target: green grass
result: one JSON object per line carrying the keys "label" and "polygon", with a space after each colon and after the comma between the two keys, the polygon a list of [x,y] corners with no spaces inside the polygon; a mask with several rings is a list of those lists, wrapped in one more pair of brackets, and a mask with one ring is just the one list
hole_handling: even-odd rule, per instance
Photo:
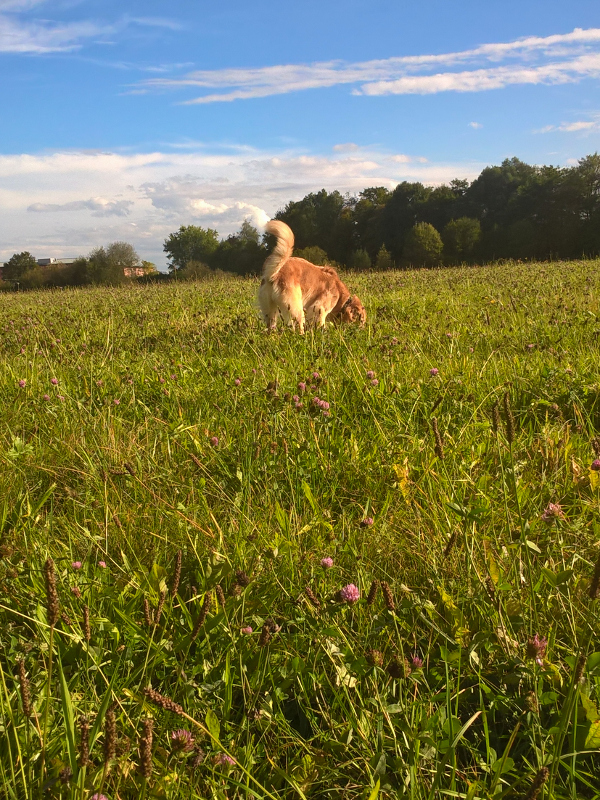
{"label": "green grass", "polygon": [[[254,309],[255,281],[224,279],[198,284],[62,291],[4,296],[0,319],[0,796],[4,798],[192,798],[525,798],[541,768],[549,768],[538,798],[600,798],[600,633],[597,602],[588,596],[600,546],[599,473],[590,468],[600,446],[600,261],[348,276],[370,314],[367,327],[266,335]],[[53,558],[62,618],[49,626],[43,565]],[[146,719],[153,719],[152,765],[140,770],[139,738]],[[22,658],[30,688],[32,712],[25,716],[17,670]],[[170,735],[181,728],[191,732],[194,749],[176,752]],[[143,692],[149,687],[179,704],[182,714],[158,706]],[[535,634],[549,641],[539,664],[526,649]],[[89,722],[90,763],[81,764],[82,718]],[[361,590],[358,603],[341,603],[337,592],[349,583]],[[371,605],[366,598],[374,580],[388,582],[388,597],[380,590]],[[564,514],[545,522],[541,517],[551,502]],[[515,423],[514,437],[507,433],[506,398]],[[172,593],[178,551],[182,565],[178,590]],[[329,417],[311,402],[315,395],[329,403]],[[298,382],[308,384],[297,409]],[[443,441],[436,447],[433,418]],[[501,423],[494,431],[494,404]]]}

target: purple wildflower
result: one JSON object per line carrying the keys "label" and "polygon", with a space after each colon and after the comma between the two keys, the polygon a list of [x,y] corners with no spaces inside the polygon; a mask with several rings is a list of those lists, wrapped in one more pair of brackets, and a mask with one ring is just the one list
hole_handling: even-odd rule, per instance
{"label": "purple wildflower", "polygon": [[435,367],[430,369],[430,375],[434,377],[438,375],[439,374],[439,370]]}
{"label": "purple wildflower", "polygon": [[60,401],[64,401],[65,399],[66,398],[62,395],[58,395],[57,399]]}
{"label": "purple wildflower", "polygon": [[173,731],[170,736],[172,749],[176,752],[189,752],[194,749],[194,739],[190,731],[183,729],[178,729],[180,730]]}
{"label": "purple wildflower", "polygon": [[296,404],[295,402],[295,407],[297,410],[301,410],[299,409],[303,408],[303,403],[299,402],[298,402]]}
{"label": "purple wildflower", "polygon": [[255,376],[257,374],[257,370],[254,368],[252,368],[252,372]]}
{"label": "purple wildflower", "polygon": [[411,659],[410,663],[411,669],[416,670],[421,669],[423,665],[423,660],[415,654],[414,654]]}
{"label": "purple wildflower", "polygon": [[298,390],[302,393],[306,391],[306,383],[304,382],[299,382],[297,385]]}
{"label": "purple wildflower", "polygon": [[214,447],[218,446],[219,442],[219,438],[216,436],[214,436],[210,438],[210,442],[213,447]]}
{"label": "purple wildflower", "polygon": [[534,344],[531,343],[526,345],[526,350],[531,351],[534,349]]}
{"label": "purple wildflower", "polygon": [[324,411],[325,411],[329,410],[330,406],[330,405],[327,401],[321,400],[319,404],[319,407]]}
{"label": "purple wildflower", "polygon": [[312,373],[312,378],[315,380],[319,380],[320,378],[320,374],[316,371]]}
{"label": "purple wildflower", "polygon": [[374,377],[375,379],[375,372],[372,370],[370,370],[366,372],[366,375],[367,379],[372,380]]}
{"label": "purple wildflower", "polygon": [[341,589],[339,593],[339,597],[341,601],[350,604],[357,602],[360,596],[359,590],[357,586],[353,584],[348,584]]}
{"label": "purple wildflower", "polygon": [[371,380],[371,384],[374,388],[375,387],[379,385],[379,383],[378,379],[375,378]]}
{"label": "purple wildflower", "polygon": [[99,561],[97,565],[103,569],[107,568],[105,567],[107,566],[105,561]]}
{"label": "purple wildflower", "polygon": [[224,753],[219,753],[213,757],[213,764],[217,766],[231,766],[235,764],[235,760],[228,755]]}
{"label": "purple wildflower", "polygon": [[162,385],[163,384],[165,383],[165,379],[162,376],[160,378],[159,376],[159,381]]}
{"label": "purple wildflower", "polygon": [[596,471],[600,471],[600,459],[595,459],[592,463],[590,469]]}
{"label": "purple wildflower", "polygon": [[312,400],[313,405],[320,407],[321,400],[320,399],[318,396],[314,396]]}
{"label": "purple wildflower", "polygon": [[49,395],[44,393],[43,398],[45,401],[49,401],[51,399]]}
{"label": "purple wildflower", "polygon": [[328,569],[332,567],[333,567],[334,562],[332,558],[330,557],[326,557],[322,558],[320,563],[323,568]]}
{"label": "purple wildflower", "polygon": [[235,386],[239,386],[241,383],[241,379],[239,378],[235,378],[234,382]]}
{"label": "purple wildflower", "polygon": [[81,568],[82,566],[82,562],[80,561],[75,561],[73,562],[72,563],[72,568],[76,570],[82,569]]}
{"label": "purple wildflower", "polygon": [[241,629],[241,633],[245,635],[249,635],[252,634],[253,630],[254,629],[250,626],[246,626]]}
{"label": "purple wildflower", "polygon": [[58,379],[54,377],[50,380],[50,383],[55,386],[58,385]]}
{"label": "purple wildflower", "polygon": [[371,517],[365,517],[360,523],[361,526],[366,527],[372,526],[374,523],[374,519]]}
{"label": "purple wildflower", "polygon": [[561,504],[549,503],[547,507],[544,511],[541,516],[542,521],[547,522],[551,522],[560,519],[564,519],[564,513],[560,505]]}
{"label": "purple wildflower", "polygon": [[301,400],[300,399],[298,395],[293,395],[292,397],[292,401],[295,403],[297,403]]}
{"label": "purple wildflower", "polygon": [[108,799],[104,794],[98,793],[94,793],[90,798],[90,800],[108,800]]}
{"label": "purple wildflower", "polygon": [[330,417],[331,415],[330,411],[326,410],[322,410],[322,416],[326,418]]}
{"label": "purple wildflower", "polygon": [[24,379],[22,379],[18,381],[18,384],[20,388],[24,388],[26,384],[26,380]]}
{"label": "purple wildflower", "polygon": [[120,400],[117,398],[115,398],[114,401],[113,401],[115,405],[119,405],[120,404]]}
{"label": "purple wildflower", "polygon": [[548,642],[547,637],[540,637],[537,633],[533,637],[529,637],[526,647],[526,657],[534,660],[540,667],[543,663],[543,660],[545,655]]}
{"label": "purple wildflower", "polygon": [[96,385],[100,387],[103,385],[103,381],[102,379],[98,379],[96,382]]}

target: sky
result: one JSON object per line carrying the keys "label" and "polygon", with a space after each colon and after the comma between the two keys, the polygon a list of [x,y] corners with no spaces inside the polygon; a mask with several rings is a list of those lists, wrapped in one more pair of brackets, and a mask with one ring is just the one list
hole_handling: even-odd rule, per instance
{"label": "sky", "polygon": [[354,195],[370,185],[392,188],[403,179],[437,185],[458,178],[474,179],[484,167],[515,156],[529,163],[567,166],[600,149],[600,3],[596,0],[362,0],[240,1],[173,0],[0,0],[0,262],[26,249],[37,258],[78,256],[116,240],[132,242],[140,256],[166,269],[163,241],[183,224],[211,227],[224,237],[238,230],[246,218],[259,228],[287,203],[324,188]]}

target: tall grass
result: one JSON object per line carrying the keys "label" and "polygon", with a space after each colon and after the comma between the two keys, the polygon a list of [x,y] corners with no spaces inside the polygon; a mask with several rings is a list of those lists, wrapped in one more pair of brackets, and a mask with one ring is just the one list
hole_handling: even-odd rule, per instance
{"label": "tall grass", "polygon": [[[0,796],[8,798],[317,798],[600,798],[600,632],[598,627],[600,423],[600,261],[349,276],[370,315],[366,329],[332,327],[300,337],[285,329],[267,336],[253,308],[254,282],[221,278],[208,284],[61,291],[10,296],[0,312],[1,486],[0,538]],[[60,609],[57,621],[49,613],[44,566],[53,558]]]}

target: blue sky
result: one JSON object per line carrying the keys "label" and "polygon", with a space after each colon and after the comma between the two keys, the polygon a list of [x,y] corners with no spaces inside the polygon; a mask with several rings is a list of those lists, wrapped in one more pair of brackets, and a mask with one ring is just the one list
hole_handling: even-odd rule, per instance
{"label": "blue sky", "polygon": [[288,201],[324,187],[354,193],[365,187],[415,179],[434,185],[457,177],[474,178],[483,167],[514,155],[530,163],[566,165],[600,148],[600,2],[589,0],[506,0],[489,2],[374,0],[304,0],[300,3],[230,1],[226,3],[90,0],[0,0],[0,108],[0,261],[25,248],[38,257],[78,255],[114,240],[131,241],[142,255],[164,268],[163,239],[183,223],[214,227],[224,236],[237,230],[246,217],[259,226]]}

